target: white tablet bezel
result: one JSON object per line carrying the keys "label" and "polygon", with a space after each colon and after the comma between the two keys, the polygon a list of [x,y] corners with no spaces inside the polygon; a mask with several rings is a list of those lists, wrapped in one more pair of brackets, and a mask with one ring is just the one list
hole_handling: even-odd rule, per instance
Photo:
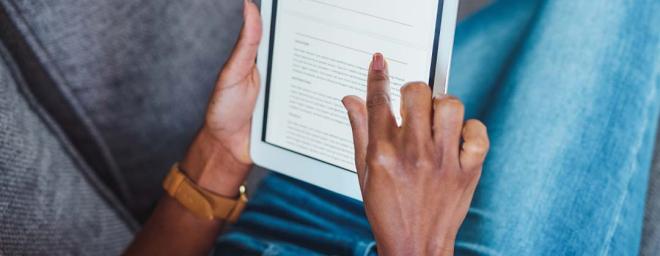
{"label": "white tablet bezel", "polygon": [[[362,199],[356,173],[332,165],[282,148],[268,143],[262,140],[264,132],[265,99],[271,34],[273,29],[271,25],[273,0],[261,0],[261,10],[264,32],[258,54],[257,66],[261,73],[261,87],[254,114],[252,124],[250,153],[254,163],[260,166],[341,194],[361,201]],[[436,52],[435,74],[433,83],[435,95],[446,93],[452,52],[459,0],[443,0],[438,44]]]}

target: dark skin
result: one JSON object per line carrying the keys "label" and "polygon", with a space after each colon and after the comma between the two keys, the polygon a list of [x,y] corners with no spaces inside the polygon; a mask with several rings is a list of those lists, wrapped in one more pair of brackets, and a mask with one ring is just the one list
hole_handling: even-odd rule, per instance
{"label": "dark skin", "polygon": [[[489,144],[485,126],[477,120],[463,121],[464,107],[458,99],[447,96],[433,99],[431,89],[425,83],[409,83],[401,89],[401,102],[402,126],[397,126],[391,109],[387,65],[382,55],[376,53],[370,67],[366,102],[356,96],[348,96],[342,101],[348,112],[353,131],[356,166],[368,220],[371,225],[381,255],[452,255],[457,232],[466,215],[480,175]],[[258,7],[253,2],[245,1],[244,17],[245,23],[233,53],[220,74],[207,111],[205,124],[200,130],[180,166],[192,180],[205,189],[227,197],[236,197],[240,186],[247,176],[252,164],[249,154],[251,119],[260,85],[260,78],[255,61],[262,30]],[[224,222],[199,219],[169,196],[164,196],[150,218],[126,251],[125,255],[206,255],[211,250]]]}
{"label": "dark skin", "polygon": [[452,255],[457,232],[466,215],[479,179],[489,143],[485,125],[476,120],[463,121],[464,105],[455,97],[445,96],[433,100],[431,87],[421,82],[409,83],[401,88],[401,107],[402,124],[398,127],[391,109],[388,69],[382,55],[376,54],[370,68],[366,103],[357,96],[345,97],[343,102],[348,111],[352,127],[355,147],[357,171],[367,216],[378,245],[379,253],[383,255]]}

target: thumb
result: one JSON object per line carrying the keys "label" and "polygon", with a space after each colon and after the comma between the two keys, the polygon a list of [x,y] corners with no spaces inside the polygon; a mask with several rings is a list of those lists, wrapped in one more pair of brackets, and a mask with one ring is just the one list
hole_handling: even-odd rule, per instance
{"label": "thumb", "polygon": [[355,150],[355,160],[359,183],[363,190],[367,170],[366,165],[366,157],[368,142],[368,118],[366,105],[363,99],[356,96],[348,96],[341,100],[347,110],[352,129],[353,139]]}
{"label": "thumb", "polygon": [[262,35],[262,23],[258,6],[250,0],[244,0],[244,12],[243,10],[244,23],[237,42],[232,53],[223,70],[220,79],[222,84],[230,86],[246,78],[253,71],[258,50]]}

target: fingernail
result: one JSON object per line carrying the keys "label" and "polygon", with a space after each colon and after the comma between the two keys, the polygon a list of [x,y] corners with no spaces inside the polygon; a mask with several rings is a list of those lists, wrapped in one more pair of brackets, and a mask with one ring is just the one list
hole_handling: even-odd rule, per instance
{"label": "fingernail", "polygon": [[371,67],[373,71],[383,71],[385,68],[385,63],[383,55],[381,53],[377,53],[373,55],[372,63]]}

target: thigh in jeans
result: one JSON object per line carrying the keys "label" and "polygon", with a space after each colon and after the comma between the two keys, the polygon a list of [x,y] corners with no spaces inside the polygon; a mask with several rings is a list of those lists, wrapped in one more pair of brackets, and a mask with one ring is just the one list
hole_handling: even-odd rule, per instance
{"label": "thigh in jeans", "polygon": [[540,3],[504,66],[490,89],[491,95],[473,100],[474,90],[480,90],[476,84],[462,95],[476,105],[482,104],[481,111],[475,114],[486,121],[492,141],[492,146],[475,199],[457,242],[457,254],[552,255],[637,255],[640,241],[645,191],[658,113],[657,73],[658,67],[658,30],[649,25],[658,23],[653,1],[548,1]]}

